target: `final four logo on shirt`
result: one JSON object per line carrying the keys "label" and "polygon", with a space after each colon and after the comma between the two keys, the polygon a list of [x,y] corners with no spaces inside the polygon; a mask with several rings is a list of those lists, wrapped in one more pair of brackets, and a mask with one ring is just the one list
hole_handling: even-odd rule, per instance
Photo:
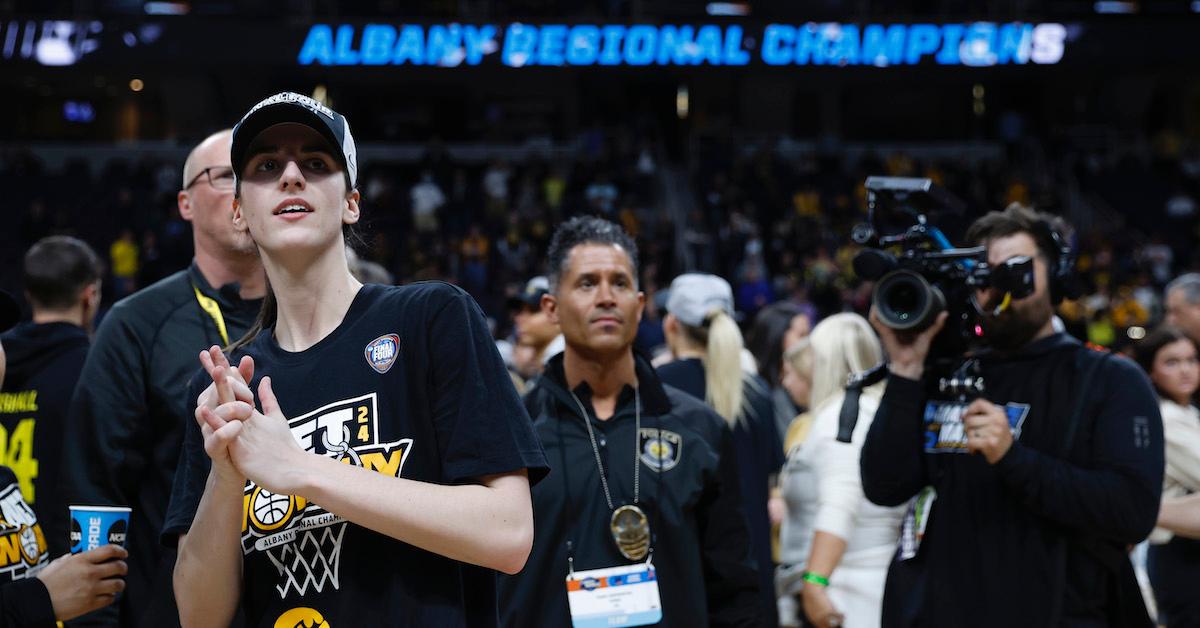
{"label": "final four logo on shirt", "polygon": [[671,431],[654,428],[642,428],[639,435],[639,444],[640,458],[643,464],[655,471],[666,471],[675,467],[680,460],[682,447],[682,439],[680,435]]}
{"label": "final four logo on shirt", "polygon": [[394,363],[399,354],[400,346],[400,341],[397,334],[387,334],[372,341],[365,347],[365,356],[368,363],[374,370],[381,374],[386,373]]}

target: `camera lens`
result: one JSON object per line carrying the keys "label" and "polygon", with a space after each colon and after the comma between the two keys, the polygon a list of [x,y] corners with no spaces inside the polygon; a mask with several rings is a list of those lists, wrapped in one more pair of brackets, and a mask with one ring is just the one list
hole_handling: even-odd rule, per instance
{"label": "camera lens", "polygon": [[923,276],[908,270],[896,270],[883,277],[875,287],[873,297],[881,321],[892,329],[917,331],[927,328],[945,307],[944,297],[939,289],[932,285]]}
{"label": "camera lens", "polygon": [[906,321],[923,310],[924,296],[917,285],[907,282],[897,282],[885,295],[887,308],[900,318]]}

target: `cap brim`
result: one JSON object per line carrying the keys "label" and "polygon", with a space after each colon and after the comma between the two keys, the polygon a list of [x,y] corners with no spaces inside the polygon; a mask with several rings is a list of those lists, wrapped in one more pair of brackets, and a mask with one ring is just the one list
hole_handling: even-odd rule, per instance
{"label": "cap brim", "polygon": [[0,332],[6,331],[20,321],[21,315],[21,311],[17,302],[7,291],[0,289]]}
{"label": "cap brim", "polygon": [[339,140],[325,118],[300,104],[281,102],[257,110],[240,122],[234,129],[231,148],[231,163],[237,177],[241,177],[246,164],[247,152],[256,137],[264,131],[275,125],[285,123],[295,123],[304,125],[316,131],[328,142],[331,154],[346,172],[347,166]]}

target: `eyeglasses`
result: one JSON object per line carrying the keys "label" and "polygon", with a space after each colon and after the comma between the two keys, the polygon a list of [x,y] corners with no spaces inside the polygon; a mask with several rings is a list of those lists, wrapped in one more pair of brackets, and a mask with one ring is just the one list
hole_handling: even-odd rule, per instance
{"label": "eyeglasses", "polygon": [[183,188],[186,190],[190,189],[198,183],[202,177],[207,177],[209,183],[215,190],[230,190],[234,188],[234,180],[233,169],[228,166],[216,166],[205,168]]}

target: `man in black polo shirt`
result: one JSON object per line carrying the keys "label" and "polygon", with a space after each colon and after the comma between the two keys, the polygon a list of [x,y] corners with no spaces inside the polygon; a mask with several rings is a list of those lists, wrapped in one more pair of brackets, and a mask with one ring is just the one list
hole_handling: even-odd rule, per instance
{"label": "man in black polo shirt", "polygon": [[131,506],[128,589],[114,608],[81,622],[137,627],[179,625],[170,583],[175,554],[158,543],[179,454],[184,424],[193,420],[186,408],[185,387],[197,368],[196,354],[213,344],[225,345],[245,334],[258,314],[266,282],[252,239],[232,227],[233,172],[230,163],[231,131],[222,131],[207,138],[192,151],[185,164],[178,206],[182,217],[192,223],[195,258],[189,268],[172,275],[115,304],[99,328],[72,401],[64,446],[64,493],[72,503]]}
{"label": "man in black polo shirt", "polygon": [[736,471],[731,432],[721,418],[699,400],[661,383],[647,360],[635,355],[632,348],[645,297],[637,288],[636,248],[631,238],[614,223],[583,216],[568,221],[556,231],[549,250],[550,291],[541,304],[559,324],[567,342],[564,353],[550,361],[539,383],[526,400],[554,473],[533,489],[535,528],[534,547],[522,574],[501,579],[501,622],[508,626],[633,625],[692,626],[759,626],[758,585]]}

